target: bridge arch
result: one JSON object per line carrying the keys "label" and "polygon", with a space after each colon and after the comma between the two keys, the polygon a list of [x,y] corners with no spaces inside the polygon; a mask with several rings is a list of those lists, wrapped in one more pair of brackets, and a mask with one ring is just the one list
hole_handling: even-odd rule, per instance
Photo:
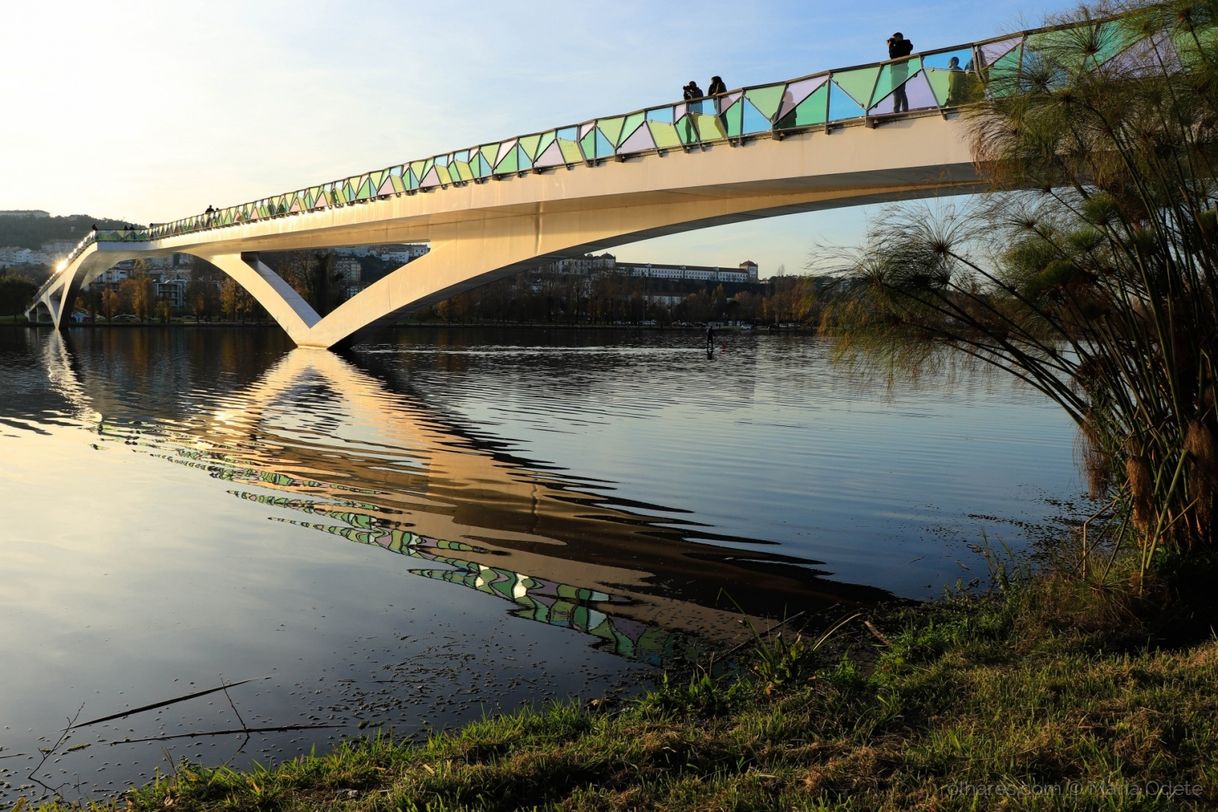
{"label": "bridge arch", "polygon": [[[41,296],[58,327],[82,286],[121,260],[183,252],[210,262],[251,293],[297,345],[324,349],[402,314],[548,259],[573,255],[658,236],[751,219],[875,202],[978,191],[982,186],[969,149],[968,124],[959,115],[905,117],[881,127],[851,127],[831,133],[807,131],[782,138],[761,138],[742,145],[722,143],[692,151],[655,153],[600,168],[580,165],[412,195],[392,195],[359,204],[136,242],[93,244],[84,249]],[[322,317],[258,257],[258,253],[401,242],[429,242],[428,254],[394,271]]]}

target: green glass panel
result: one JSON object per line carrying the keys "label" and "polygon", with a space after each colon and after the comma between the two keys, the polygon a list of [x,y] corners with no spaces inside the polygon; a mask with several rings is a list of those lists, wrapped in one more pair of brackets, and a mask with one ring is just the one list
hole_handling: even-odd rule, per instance
{"label": "green glass panel", "polygon": [[414,161],[409,164],[409,168],[414,175],[416,179],[421,177],[425,174],[424,167],[425,162],[421,160]]}
{"label": "green glass panel", "polygon": [[695,119],[695,114],[687,114],[679,119],[674,126],[680,140],[683,145],[690,145],[698,143],[698,139],[699,135]]}
{"label": "green glass panel", "polygon": [[779,84],[766,87],[756,88],[746,91],[745,96],[761,114],[771,121],[779,109],[785,84]]}
{"label": "green glass panel", "polygon": [[467,161],[457,161],[453,164],[456,171],[456,177],[463,181],[467,182],[473,180],[473,174]]}
{"label": "green glass panel", "polygon": [[419,188],[419,180],[418,176],[413,169],[408,169],[404,175],[405,182],[408,190],[415,190]]}
{"label": "green glass panel", "polygon": [[535,157],[539,154],[538,150],[541,139],[541,135],[531,135],[520,138],[519,143],[525,154],[530,160],[530,164]]}
{"label": "green glass panel", "polygon": [[645,115],[642,113],[635,113],[625,118],[625,122],[623,126],[620,138],[615,142],[615,146],[620,146],[645,122]]}
{"label": "green glass panel", "polygon": [[992,64],[987,72],[987,91],[991,96],[1002,97],[1011,95],[1017,91],[1017,84],[1022,57],[1023,45],[1016,47],[1001,57]]}
{"label": "green glass panel", "polygon": [[362,200],[366,200],[373,196],[373,188],[370,179],[365,176],[360,185],[357,195],[357,199]]}
{"label": "green glass panel", "polygon": [[594,128],[593,132],[595,133],[596,143],[596,152],[598,158],[603,158],[608,156],[614,154],[614,147],[598,128]]}
{"label": "green glass panel", "polygon": [[394,191],[400,193],[406,191],[405,182],[400,174],[396,174],[391,177],[391,181]]}
{"label": "green glass panel", "polygon": [[1183,25],[1179,26],[1180,30],[1171,38],[1175,46],[1182,66],[1187,70],[1193,69],[1198,63],[1202,63],[1202,69],[1212,69],[1212,62],[1215,50],[1218,46],[1218,27],[1204,25],[1203,20],[1198,20],[1198,24],[1191,33]]}
{"label": "green glass panel", "polygon": [[436,164],[436,170],[442,184],[447,185],[452,184],[452,176],[447,165]]}
{"label": "green glass panel", "polygon": [[940,106],[947,106],[952,75],[958,72],[940,69],[928,68],[925,72],[928,81],[935,96],[936,100]]}
{"label": "green glass panel", "polygon": [[680,147],[682,143],[677,133],[675,125],[671,123],[660,121],[647,121],[657,148],[664,149],[671,149]]}
{"label": "green glass panel", "polygon": [[580,139],[579,143],[584,157],[589,160],[595,159],[596,155],[596,131],[594,126]]}
{"label": "green glass panel", "polygon": [[556,139],[556,131],[552,130],[541,134],[539,143],[534,156],[535,159],[547,150]]}
{"label": "green glass panel", "polygon": [[726,139],[727,135],[722,122],[718,116],[714,115],[696,115],[696,121],[699,135],[701,142],[707,142]]}
{"label": "green glass panel", "polygon": [[884,64],[881,69],[868,106],[873,106],[881,100],[889,95],[899,86],[903,84],[921,68],[921,62],[920,58],[915,57],[901,62]]}
{"label": "green glass panel", "polygon": [[518,163],[516,149],[512,148],[505,156],[498,166],[495,167],[495,173],[509,173],[518,171]]}
{"label": "green glass panel", "polygon": [[1127,26],[1121,24],[1121,21],[1108,21],[1097,26],[1094,35],[1094,48],[1088,59],[1088,67],[1094,67],[1105,63],[1137,41],[1139,35],[1130,32]]}
{"label": "green glass panel", "polygon": [[746,134],[765,132],[770,131],[773,127],[771,119],[765,116],[746,98],[742,103],[742,131]]}
{"label": "green glass panel", "polygon": [[615,146],[620,143],[625,117],[615,117],[598,119],[597,126],[611,145]]}
{"label": "green glass panel", "polygon": [[775,125],[776,129],[783,129],[819,125],[825,123],[827,115],[827,103],[830,84],[826,83],[817,89],[794,109],[786,115]]}
{"label": "green glass panel", "polygon": [[857,102],[862,106],[867,106],[880,72],[880,67],[874,66],[864,68],[832,73],[832,79]]}
{"label": "green glass panel", "polygon": [[486,168],[485,174],[489,174],[490,170],[493,166],[497,156],[500,146],[499,144],[491,144],[480,147],[479,151],[483,159],[483,163]]}
{"label": "green glass panel", "polygon": [[573,141],[565,139],[560,139],[559,145],[565,163],[578,163],[584,160],[583,155],[577,143]]}
{"label": "green glass panel", "polygon": [[740,136],[742,131],[742,123],[743,101],[739,101],[731,106],[724,114],[723,118],[726,124],[728,138],[736,138]]}

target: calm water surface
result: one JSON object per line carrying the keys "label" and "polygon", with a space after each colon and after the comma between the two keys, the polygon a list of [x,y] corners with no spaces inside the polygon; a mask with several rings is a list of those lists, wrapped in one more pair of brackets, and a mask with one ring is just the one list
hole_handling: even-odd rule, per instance
{"label": "calm water surface", "polygon": [[833,613],[895,596],[922,599],[986,573],[971,547],[983,539],[1023,549],[1033,533],[1074,510],[1081,488],[1073,461],[1074,429],[1052,405],[1001,376],[961,368],[926,373],[915,382],[862,381],[830,363],[825,342],[788,335],[732,335],[710,360],[694,334],[573,331],[401,331],[342,355],[293,349],[276,330],[77,329],[64,336],[14,327],[0,330],[0,638],[7,656],[0,674],[0,800],[55,791],[69,798],[114,793],[186,757],[210,763],[273,761],[383,725],[406,737],[547,698],[588,697],[638,690],[665,662],[742,639],[742,611],[760,626],[800,611]]}

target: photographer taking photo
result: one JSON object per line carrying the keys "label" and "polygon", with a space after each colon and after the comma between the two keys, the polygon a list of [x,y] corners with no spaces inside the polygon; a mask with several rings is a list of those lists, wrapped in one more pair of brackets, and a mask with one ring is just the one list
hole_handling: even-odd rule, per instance
{"label": "photographer taking photo", "polygon": [[[909,108],[904,84],[908,76],[908,63],[903,61],[893,65],[891,71],[893,90],[893,113],[906,112]],[[913,49],[912,42],[904,38],[901,32],[896,32],[887,40],[889,60],[903,60],[911,54]]]}

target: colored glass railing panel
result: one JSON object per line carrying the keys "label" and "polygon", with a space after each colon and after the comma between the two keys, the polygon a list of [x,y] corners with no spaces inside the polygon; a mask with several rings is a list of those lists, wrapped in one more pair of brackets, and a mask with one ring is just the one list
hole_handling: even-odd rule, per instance
{"label": "colored glass railing panel", "polygon": [[[1056,79],[1045,70],[1073,71],[1094,70],[1108,63],[1130,70],[1183,70],[1201,58],[1198,43],[1211,48],[1218,42],[1218,29],[1206,29],[1186,37],[1145,30],[1142,17],[1126,17],[1071,26],[1040,29],[915,55],[905,59],[832,70],[786,81],[734,90],[716,97],[673,103],[484,144],[166,223],[129,231],[105,231],[88,235],[68,257],[68,263],[94,242],[133,242],[163,239],[195,232],[374,201],[393,196],[581,164],[595,166],[607,160],[696,147],[819,127],[842,126],[898,115],[939,111],[1050,86]],[[1060,55],[1077,52],[1077,65]]]}

